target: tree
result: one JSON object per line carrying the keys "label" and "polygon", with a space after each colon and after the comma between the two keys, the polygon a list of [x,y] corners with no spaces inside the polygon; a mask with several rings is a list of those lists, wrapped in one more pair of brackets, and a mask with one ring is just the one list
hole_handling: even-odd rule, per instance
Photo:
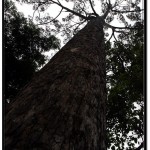
{"label": "tree", "polygon": [[144,44],[143,37],[143,23],[138,22],[133,26],[139,27],[139,30],[133,31],[130,32],[130,36],[126,39],[126,37],[122,35],[119,35],[120,39],[115,43],[112,49],[110,43],[107,43],[107,59],[106,68],[107,72],[112,72],[107,78],[107,82],[109,86],[107,88],[108,93],[107,110],[107,131],[108,135],[107,143],[107,147],[114,145],[119,149],[126,149],[125,145],[128,145],[128,149],[135,149],[137,143],[140,150],[143,146],[143,124],[144,120],[143,118],[144,114],[143,91],[143,48]]}
{"label": "tree", "polygon": [[[52,1],[35,2],[34,5],[35,11],[39,10],[43,11],[45,8],[54,4],[60,6],[61,10],[59,14],[64,10],[71,13],[65,18],[62,19],[69,24],[65,26],[61,25],[57,18],[59,16],[52,18],[48,16],[43,19],[36,17],[42,23],[53,23],[57,26],[55,32],[60,32],[61,28],[66,34],[69,37],[71,30],[70,28],[72,25],[74,33],[76,33],[80,25],[87,21],[87,25],[74,36],[50,61],[44,68],[40,70],[36,76],[31,81],[20,93],[16,98],[9,111],[6,117],[5,140],[6,149],[52,149],[57,150],[62,149],[66,150],[73,149],[79,150],[84,149],[97,149],[102,150],[106,149],[105,143],[106,141],[106,104],[106,66],[105,53],[113,52],[115,57],[119,54],[117,61],[116,62],[111,56],[108,62],[113,60],[114,64],[110,64],[111,68],[113,68],[114,75],[111,79],[111,85],[108,104],[111,108],[107,113],[110,118],[108,123],[112,126],[111,118],[116,118],[116,116],[110,115],[112,108],[120,102],[113,101],[116,94],[115,91],[121,92],[126,89],[120,88],[116,90],[117,85],[121,86],[118,81],[124,78],[126,72],[121,73],[124,66],[122,67],[122,59],[120,52],[124,52],[126,43],[116,42],[113,49],[110,49],[109,42],[112,36],[116,39],[115,34],[116,32],[121,33],[122,39],[123,40],[127,37],[132,38],[129,32],[139,30],[139,27],[130,25],[123,14],[127,14],[128,19],[139,21],[141,9],[137,6],[139,1],[132,3],[132,10],[127,10],[130,8],[120,6],[121,1],[117,1],[113,4],[104,0],[102,3],[103,5],[102,9],[103,15],[98,15],[94,8],[94,2],[88,1],[74,2],[74,6],[73,9],[67,8],[58,1]],[[125,27],[115,27],[109,24],[113,19],[114,15],[118,15],[119,19],[124,23]],[[112,29],[112,34],[106,45],[106,50],[105,47],[103,27]],[[81,20],[73,25],[69,23],[75,16],[78,16]],[[92,12],[91,14],[86,10],[88,2],[89,2]],[[128,109],[130,109],[135,99],[129,105]],[[122,128],[123,122],[117,129],[116,131]],[[122,122],[120,113],[119,116],[119,123]],[[122,102],[129,102],[129,97]],[[118,61],[119,70],[115,68]],[[122,99],[125,93],[121,93],[121,98]],[[136,45],[130,50],[134,51]],[[109,129],[113,129],[113,127],[109,125]],[[115,107],[115,112],[119,107]],[[43,22],[51,19],[49,22]],[[116,149],[113,145],[111,148]],[[107,67],[109,70],[109,66],[107,63]],[[130,70],[134,70],[133,66]],[[111,134],[109,138],[111,141]]]}
{"label": "tree", "polygon": [[8,1],[6,0],[4,3],[5,18],[4,19],[4,31],[5,29],[4,35],[5,41],[4,45],[5,61],[5,99],[10,102],[16,95],[21,88],[30,80],[33,75],[38,69],[40,67],[44,64],[47,59],[45,55],[41,52],[48,51],[51,49],[55,49],[59,47],[59,41],[53,36],[49,34],[51,33],[46,34],[42,28],[38,28],[31,20],[29,21],[20,13],[18,12],[12,1]]}

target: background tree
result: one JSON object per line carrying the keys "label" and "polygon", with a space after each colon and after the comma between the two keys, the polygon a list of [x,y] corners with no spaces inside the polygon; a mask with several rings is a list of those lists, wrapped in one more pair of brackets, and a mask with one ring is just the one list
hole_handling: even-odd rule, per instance
{"label": "background tree", "polygon": [[[71,65],[76,66],[69,61],[73,60],[72,56],[67,52],[67,48],[73,48],[72,52],[79,52],[78,48],[74,48],[74,46],[81,48],[78,42],[80,40],[85,47],[82,47],[85,55],[85,48],[88,54],[90,53],[87,58],[94,63],[97,63],[90,57],[93,55],[101,60],[99,63],[101,70],[105,71],[104,66],[105,62],[103,58],[105,55],[100,39],[103,38],[102,32],[102,28],[106,29],[109,28],[113,31],[109,39],[106,44],[107,62],[107,71],[112,74],[108,76],[107,81],[110,86],[108,89],[108,98],[107,105],[108,103],[107,116],[107,136],[108,134],[107,146],[113,149],[125,149],[124,143],[127,141],[128,149],[135,149],[135,143],[137,143],[138,139],[142,137],[143,133],[143,129],[142,125],[143,121],[143,95],[142,78],[143,70],[142,72],[143,65],[141,57],[143,49],[142,48],[143,43],[142,38],[143,33],[141,29],[142,25],[141,20],[141,9],[138,5],[141,1],[135,1],[131,3],[124,1],[116,1],[111,4],[110,1],[102,1],[102,12],[98,14],[94,8],[94,1],[73,1],[73,8],[69,8],[62,4],[64,2],[49,0],[51,1],[34,2],[34,7],[35,11],[44,11],[56,3],[61,9],[57,17],[45,16],[44,18],[37,16],[36,19],[41,24],[54,24],[56,28],[52,30],[57,33],[62,32],[66,37],[66,39],[70,39],[80,28],[82,24],[87,23],[89,24],[75,36],[50,62],[44,70],[46,70],[52,73],[50,66],[57,61],[58,69],[61,55]],[[83,131],[82,137],[80,131],[77,132],[80,138],[74,137],[74,141],[77,149],[81,149],[85,144],[81,143],[83,138],[87,132]],[[100,95],[100,106],[97,112],[98,116],[100,113],[100,118],[105,118],[104,113],[105,106],[102,104],[105,96]],[[95,83],[101,81],[99,85],[101,88],[105,81],[104,76],[100,73],[98,76],[97,80],[90,80]],[[87,73],[83,68],[79,71],[84,74],[74,77],[77,78],[81,77],[85,82],[85,77],[81,76],[93,72],[90,67]],[[123,23],[123,27],[117,27],[110,24],[116,18]],[[62,18],[62,23],[57,19],[64,11],[70,13],[66,18]],[[15,117],[19,118],[21,117],[11,115],[13,111],[17,111],[16,104],[12,108],[7,118]],[[96,47],[98,43],[99,43],[102,56],[100,55],[95,55]],[[110,46],[109,41],[113,36],[116,41],[113,47]],[[90,145],[86,149],[92,146],[93,150],[95,145],[100,149],[101,142],[95,144],[94,147],[89,141]],[[61,71],[60,71],[55,78],[65,77],[65,73],[63,77]],[[62,104],[57,103],[60,107],[65,106],[68,111],[68,106],[66,103]],[[82,88],[77,88],[76,92],[82,91],[84,87],[83,85]],[[55,149],[59,149],[59,145],[56,140],[54,145],[57,145]],[[31,81],[31,84],[26,90],[31,88],[35,83]],[[105,132],[104,128],[97,126],[102,131],[100,134]],[[121,41],[116,37],[116,33],[121,33],[119,37]],[[135,111],[135,104],[138,104],[139,109]],[[91,29],[88,35],[85,31],[88,28]],[[143,145],[140,141],[138,149],[140,149]],[[90,89],[101,90],[96,87],[91,87]],[[20,96],[26,95],[25,90]],[[75,60],[80,62],[75,54]],[[61,88],[56,92],[61,94]],[[63,69],[64,66],[60,67],[67,72],[70,70]],[[87,105],[85,102],[83,109],[84,110]],[[133,131],[130,136],[127,134],[131,131]],[[76,122],[79,122],[79,116],[77,118]],[[94,127],[89,129],[93,129],[90,134],[94,131]],[[62,124],[64,120],[59,119]],[[96,32],[96,28],[101,30]],[[63,145],[61,149],[66,149]],[[100,36],[96,35],[99,31]],[[104,120],[101,124],[105,125]],[[71,67],[66,64],[65,67]],[[92,99],[90,93],[88,96]],[[93,116],[94,113],[88,113]],[[138,137],[133,136],[136,133]],[[88,49],[92,48],[92,52]],[[56,95],[52,97],[56,99]],[[129,137],[129,141],[125,140]],[[92,22],[93,30],[92,29],[91,24]],[[92,42],[90,46],[89,41]],[[80,83],[78,86],[82,83],[79,79]],[[68,140],[68,136],[67,138],[64,142]],[[70,146],[74,145],[72,142]],[[80,115],[83,113],[81,110]],[[81,124],[79,123],[78,129]],[[90,12],[88,8],[91,8]],[[64,59],[63,61],[60,63],[64,63]],[[138,77],[136,74],[138,71]],[[95,96],[94,92],[93,90],[93,95]],[[93,112],[96,110],[92,109]],[[85,120],[80,118],[82,121]],[[87,43],[84,39],[88,41]],[[94,74],[98,73],[98,69],[96,73]],[[17,120],[18,125],[20,125]],[[24,128],[19,129],[23,130]],[[56,73],[53,69],[54,73]],[[66,78],[67,82],[68,78]],[[50,88],[51,84],[49,84]],[[73,108],[75,108],[75,104]],[[54,108],[52,110],[53,113]]]}
{"label": "background tree", "polygon": [[140,150],[143,146],[143,132],[144,134],[143,125],[144,120],[143,117],[144,113],[143,92],[143,48],[144,44],[143,37],[143,22],[137,22],[134,26],[140,28],[135,31],[131,31],[128,38],[122,34],[119,35],[120,38],[115,43],[113,48],[110,43],[106,43],[107,47],[107,71],[109,75],[107,75],[107,81],[108,85],[107,89],[108,93],[107,114],[107,121],[108,141],[107,139],[108,144],[107,146],[112,148],[113,147],[117,149],[125,149],[126,146],[128,146],[128,149],[136,149],[138,144]]}
{"label": "background tree", "polygon": [[36,71],[45,64],[47,58],[44,54],[45,51],[49,51],[50,49],[54,49],[59,48],[59,43],[58,39],[53,36],[49,33],[47,33],[41,28],[35,25],[34,24],[31,20],[28,21],[21,13],[17,12],[17,10],[13,2],[12,1],[8,1],[6,0],[4,3],[4,9],[5,13],[4,22],[4,37],[5,41],[4,45],[5,61],[5,98],[9,103],[11,99],[15,97],[18,92],[31,78]]}

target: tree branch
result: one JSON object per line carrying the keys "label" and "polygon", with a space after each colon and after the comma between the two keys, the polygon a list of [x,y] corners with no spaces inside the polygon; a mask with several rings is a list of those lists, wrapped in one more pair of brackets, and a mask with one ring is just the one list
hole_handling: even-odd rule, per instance
{"label": "tree branch", "polygon": [[127,34],[129,32],[118,30],[113,31],[116,32],[125,34],[126,33]]}
{"label": "tree branch", "polygon": [[110,2],[110,0],[108,4],[107,2],[108,7],[106,11],[102,17],[105,19],[107,16],[112,7],[112,6]]}
{"label": "tree branch", "polygon": [[104,20],[105,19],[110,11],[111,10],[118,5],[117,4],[116,1],[113,7],[110,0],[107,0],[110,2],[106,2],[106,3],[108,7],[104,15],[103,16]]}
{"label": "tree branch", "polygon": [[80,25],[81,25],[86,21],[84,20],[83,22],[79,23],[78,24],[76,28],[74,29],[73,34],[74,36],[77,29],[78,29]]}
{"label": "tree branch", "polygon": [[117,37],[116,39],[115,35],[113,31],[113,36],[116,41],[117,42],[118,42]]}
{"label": "tree branch", "polygon": [[50,1],[56,4],[69,12],[73,13],[73,14],[86,20],[89,20],[89,18],[74,11],[62,5],[59,1],[57,2],[56,2],[52,0]]}
{"label": "tree branch", "polygon": [[111,11],[119,13],[126,13],[135,12],[139,12],[144,11],[144,9],[138,10],[129,11],[125,11],[113,10],[111,8]]}
{"label": "tree branch", "polygon": [[38,24],[36,25],[40,25],[47,24],[53,21],[58,18],[61,13],[63,9],[62,7],[58,15],[54,18],[48,22],[46,22]]}
{"label": "tree branch", "polygon": [[106,21],[104,25],[110,28],[115,29],[129,29],[136,30],[140,28],[135,28],[131,27],[133,28],[127,27],[116,27],[106,23]]}
{"label": "tree branch", "polygon": [[96,16],[99,16],[96,12],[94,8],[91,0],[89,0],[90,4],[91,7],[93,11]]}
{"label": "tree branch", "polygon": [[114,30],[112,28],[112,33],[108,41],[107,41],[108,43],[111,39],[114,33]]}

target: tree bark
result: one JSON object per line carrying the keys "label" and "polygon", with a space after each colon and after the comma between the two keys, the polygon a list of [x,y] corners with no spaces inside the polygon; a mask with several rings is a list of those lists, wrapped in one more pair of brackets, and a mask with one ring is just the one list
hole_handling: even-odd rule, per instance
{"label": "tree bark", "polygon": [[106,124],[105,115],[106,87],[106,76],[104,40],[103,26],[104,22],[100,17],[92,20],[65,45],[50,61],[44,68],[39,71],[29,84],[25,86],[23,90],[18,95],[12,104],[5,118],[5,146],[6,150],[59,150],[106,150],[105,145],[105,128]]}

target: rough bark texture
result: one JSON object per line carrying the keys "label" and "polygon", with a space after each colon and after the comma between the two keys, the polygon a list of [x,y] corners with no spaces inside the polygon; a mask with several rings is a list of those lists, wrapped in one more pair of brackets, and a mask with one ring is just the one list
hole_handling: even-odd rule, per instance
{"label": "rough bark texture", "polygon": [[100,18],[92,20],[78,33],[57,53],[43,69],[42,68],[27,86],[20,93],[16,98],[5,118],[5,146],[6,150],[105,150],[105,116],[106,87],[105,74],[105,57],[104,42],[103,23]]}

